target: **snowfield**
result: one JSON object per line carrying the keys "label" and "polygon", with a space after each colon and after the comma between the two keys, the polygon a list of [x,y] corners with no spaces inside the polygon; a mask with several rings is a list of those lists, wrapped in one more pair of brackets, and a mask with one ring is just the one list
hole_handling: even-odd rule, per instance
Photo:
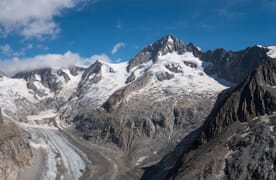
{"label": "snowfield", "polygon": [[31,90],[28,89],[26,85],[26,81],[22,79],[15,79],[9,78],[5,76],[0,75],[0,106],[2,109],[3,110],[11,111],[12,113],[16,113],[18,110],[18,106],[17,106],[15,101],[19,99],[22,100],[28,101],[32,103],[36,103],[37,101],[34,97]]}

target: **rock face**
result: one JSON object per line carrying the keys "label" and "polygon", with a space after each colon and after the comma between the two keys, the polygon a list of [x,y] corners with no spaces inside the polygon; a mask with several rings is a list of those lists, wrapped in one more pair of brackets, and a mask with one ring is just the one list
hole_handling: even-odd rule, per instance
{"label": "rock face", "polygon": [[13,78],[20,79],[24,79],[27,83],[27,87],[31,90],[32,90],[37,99],[48,98],[53,98],[54,95],[57,94],[64,89],[65,84],[69,81],[70,81],[72,77],[80,75],[79,74],[79,73],[84,71],[84,68],[79,67],[75,66],[71,66],[66,69],[59,68],[55,69],[47,68],[40,69],[28,72],[24,72],[18,73],[13,76]]}
{"label": "rock face", "polygon": [[227,51],[221,48],[213,51],[209,51],[202,53],[200,57],[203,61],[208,62],[205,71],[208,74],[216,74],[217,76],[233,83],[238,83],[245,79],[256,67],[262,64],[271,58],[267,55],[268,49],[263,47],[253,46],[241,51],[235,52],[231,51]]}
{"label": "rock face", "polygon": [[110,112],[116,109],[126,98],[131,92],[136,91],[143,88],[144,87],[149,83],[151,75],[152,76],[153,76],[151,72],[145,74],[145,75],[138,79],[133,83],[125,87],[114,92],[109,98],[103,105],[103,107],[106,111]]}
{"label": "rock face", "polygon": [[268,117],[262,117],[254,122],[250,122],[247,128],[242,132],[237,135],[232,137],[229,141],[229,148],[230,150],[228,158],[225,161],[224,175],[225,179],[264,179],[275,179],[276,173],[275,165],[276,155],[276,131],[275,127],[276,123],[276,116],[272,116]]}
{"label": "rock face", "polygon": [[216,103],[213,109],[202,126],[202,127],[194,131],[187,136],[176,146],[175,150],[167,155],[157,164],[146,169],[142,179],[234,179],[275,179],[276,171],[274,167],[276,158],[275,151],[275,143],[276,137],[275,129],[276,93],[275,89],[276,81],[276,60],[270,60],[256,69],[245,81],[234,87],[226,90],[220,94]]}
{"label": "rock face", "polygon": [[[52,69],[48,68],[44,68],[46,69],[40,69],[40,70],[23,73],[19,73],[14,76],[14,78],[22,78],[26,80],[27,82],[27,87],[30,89],[34,90],[34,92],[37,92],[38,96],[42,96],[45,95],[44,92],[40,91],[36,85],[35,87],[35,81],[37,81],[41,82],[42,85],[48,88],[52,91],[55,92],[61,89],[61,83],[59,82],[57,82],[57,77],[52,74]],[[69,80],[69,76],[64,73],[61,72],[63,71],[57,71],[58,75],[64,77],[65,80]]]}
{"label": "rock face", "polygon": [[3,124],[0,124],[0,175],[0,179],[2,180],[12,179],[16,179],[19,169],[27,167],[31,165],[32,158],[32,154],[30,146],[23,132],[17,127],[11,124],[5,124],[7,123]]}
{"label": "rock face", "polygon": [[256,69],[244,82],[239,85],[232,88],[226,90],[220,94],[216,103],[211,113],[208,117],[203,127],[202,141],[205,141],[204,138],[207,140],[221,133],[223,129],[231,124],[235,121],[247,122],[255,117],[267,114],[272,114],[276,109],[276,88],[275,90],[276,82],[276,60],[270,60]]}
{"label": "rock face", "polygon": [[86,85],[87,86],[88,86],[92,84],[97,84],[102,78],[101,72],[102,68],[102,63],[98,61],[96,61],[96,62],[86,69],[84,71],[82,75],[81,80],[78,85],[78,95],[82,94],[85,89],[87,89]]}

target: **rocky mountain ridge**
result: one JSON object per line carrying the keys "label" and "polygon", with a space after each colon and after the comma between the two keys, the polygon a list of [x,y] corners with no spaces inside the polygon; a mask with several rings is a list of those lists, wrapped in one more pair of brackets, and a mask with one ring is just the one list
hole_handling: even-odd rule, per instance
{"label": "rocky mountain ridge", "polygon": [[243,179],[274,179],[276,174],[274,166],[275,162],[275,128],[276,94],[275,87],[276,83],[275,79],[276,75],[276,59],[268,61],[264,64],[260,66],[244,81],[238,85],[224,91],[220,94],[214,107],[201,128],[194,131],[183,139],[174,150],[156,165],[147,169],[142,179]]}

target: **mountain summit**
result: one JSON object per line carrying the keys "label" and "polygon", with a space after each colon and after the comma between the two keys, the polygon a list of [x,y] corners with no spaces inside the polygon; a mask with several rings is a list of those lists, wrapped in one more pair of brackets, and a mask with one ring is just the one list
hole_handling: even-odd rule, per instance
{"label": "mountain summit", "polygon": [[195,46],[191,43],[187,45],[183,42],[172,35],[167,35],[154,43],[146,47],[132,59],[129,62],[127,69],[129,71],[136,66],[140,64],[145,63],[149,61],[157,62],[158,60],[158,56],[163,56],[169,53],[171,53],[175,52],[180,55],[186,52],[195,52],[196,56],[200,53],[200,49]]}

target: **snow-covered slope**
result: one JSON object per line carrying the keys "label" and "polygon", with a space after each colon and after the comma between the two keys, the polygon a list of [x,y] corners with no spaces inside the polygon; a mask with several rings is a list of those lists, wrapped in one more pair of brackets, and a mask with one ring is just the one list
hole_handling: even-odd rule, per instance
{"label": "snow-covered slope", "polygon": [[16,102],[16,100],[22,99],[26,99],[32,103],[38,102],[34,99],[32,92],[26,87],[26,83],[24,80],[14,79],[3,76],[1,77],[0,78],[0,107],[4,109],[6,109],[13,112],[16,112],[19,107],[17,107]]}
{"label": "snow-covered slope", "polygon": [[276,58],[276,46],[269,46],[267,47],[269,50],[268,54],[267,52],[268,56],[270,56],[272,58]]}
{"label": "snow-covered slope", "polygon": [[[80,82],[79,81],[78,90],[78,96],[80,99],[80,103],[85,106],[88,105],[91,107],[100,107],[109,96],[118,89],[126,85],[125,81],[128,76],[129,73],[126,72],[127,63],[122,63],[114,64],[101,61],[97,61],[97,62],[89,67],[84,73]],[[92,67],[93,69],[96,65],[98,66],[96,70],[89,72]]]}
{"label": "snow-covered slope", "polygon": [[23,116],[22,118],[22,115],[30,113],[35,110],[34,104],[38,102],[34,97],[33,94],[32,90],[28,89],[26,85],[26,82],[22,79],[15,79],[9,78],[3,75],[0,75],[0,106],[4,112],[14,119],[18,120],[22,120],[27,119]]}
{"label": "snow-covered slope", "polygon": [[149,86],[155,86],[164,90],[168,92],[175,93],[187,93],[204,94],[218,92],[225,88],[227,88],[204,72],[204,62],[198,58],[194,56],[191,52],[187,52],[182,54],[178,54],[177,52],[173,52],[165,55],[158,55],[158,61],[155,63],[152,61],[142,64],[143,68],[138,69],[134,70],[135,76],[139,77],[143,75],[144,72],[151,72],[154,74],[153,83]]}

